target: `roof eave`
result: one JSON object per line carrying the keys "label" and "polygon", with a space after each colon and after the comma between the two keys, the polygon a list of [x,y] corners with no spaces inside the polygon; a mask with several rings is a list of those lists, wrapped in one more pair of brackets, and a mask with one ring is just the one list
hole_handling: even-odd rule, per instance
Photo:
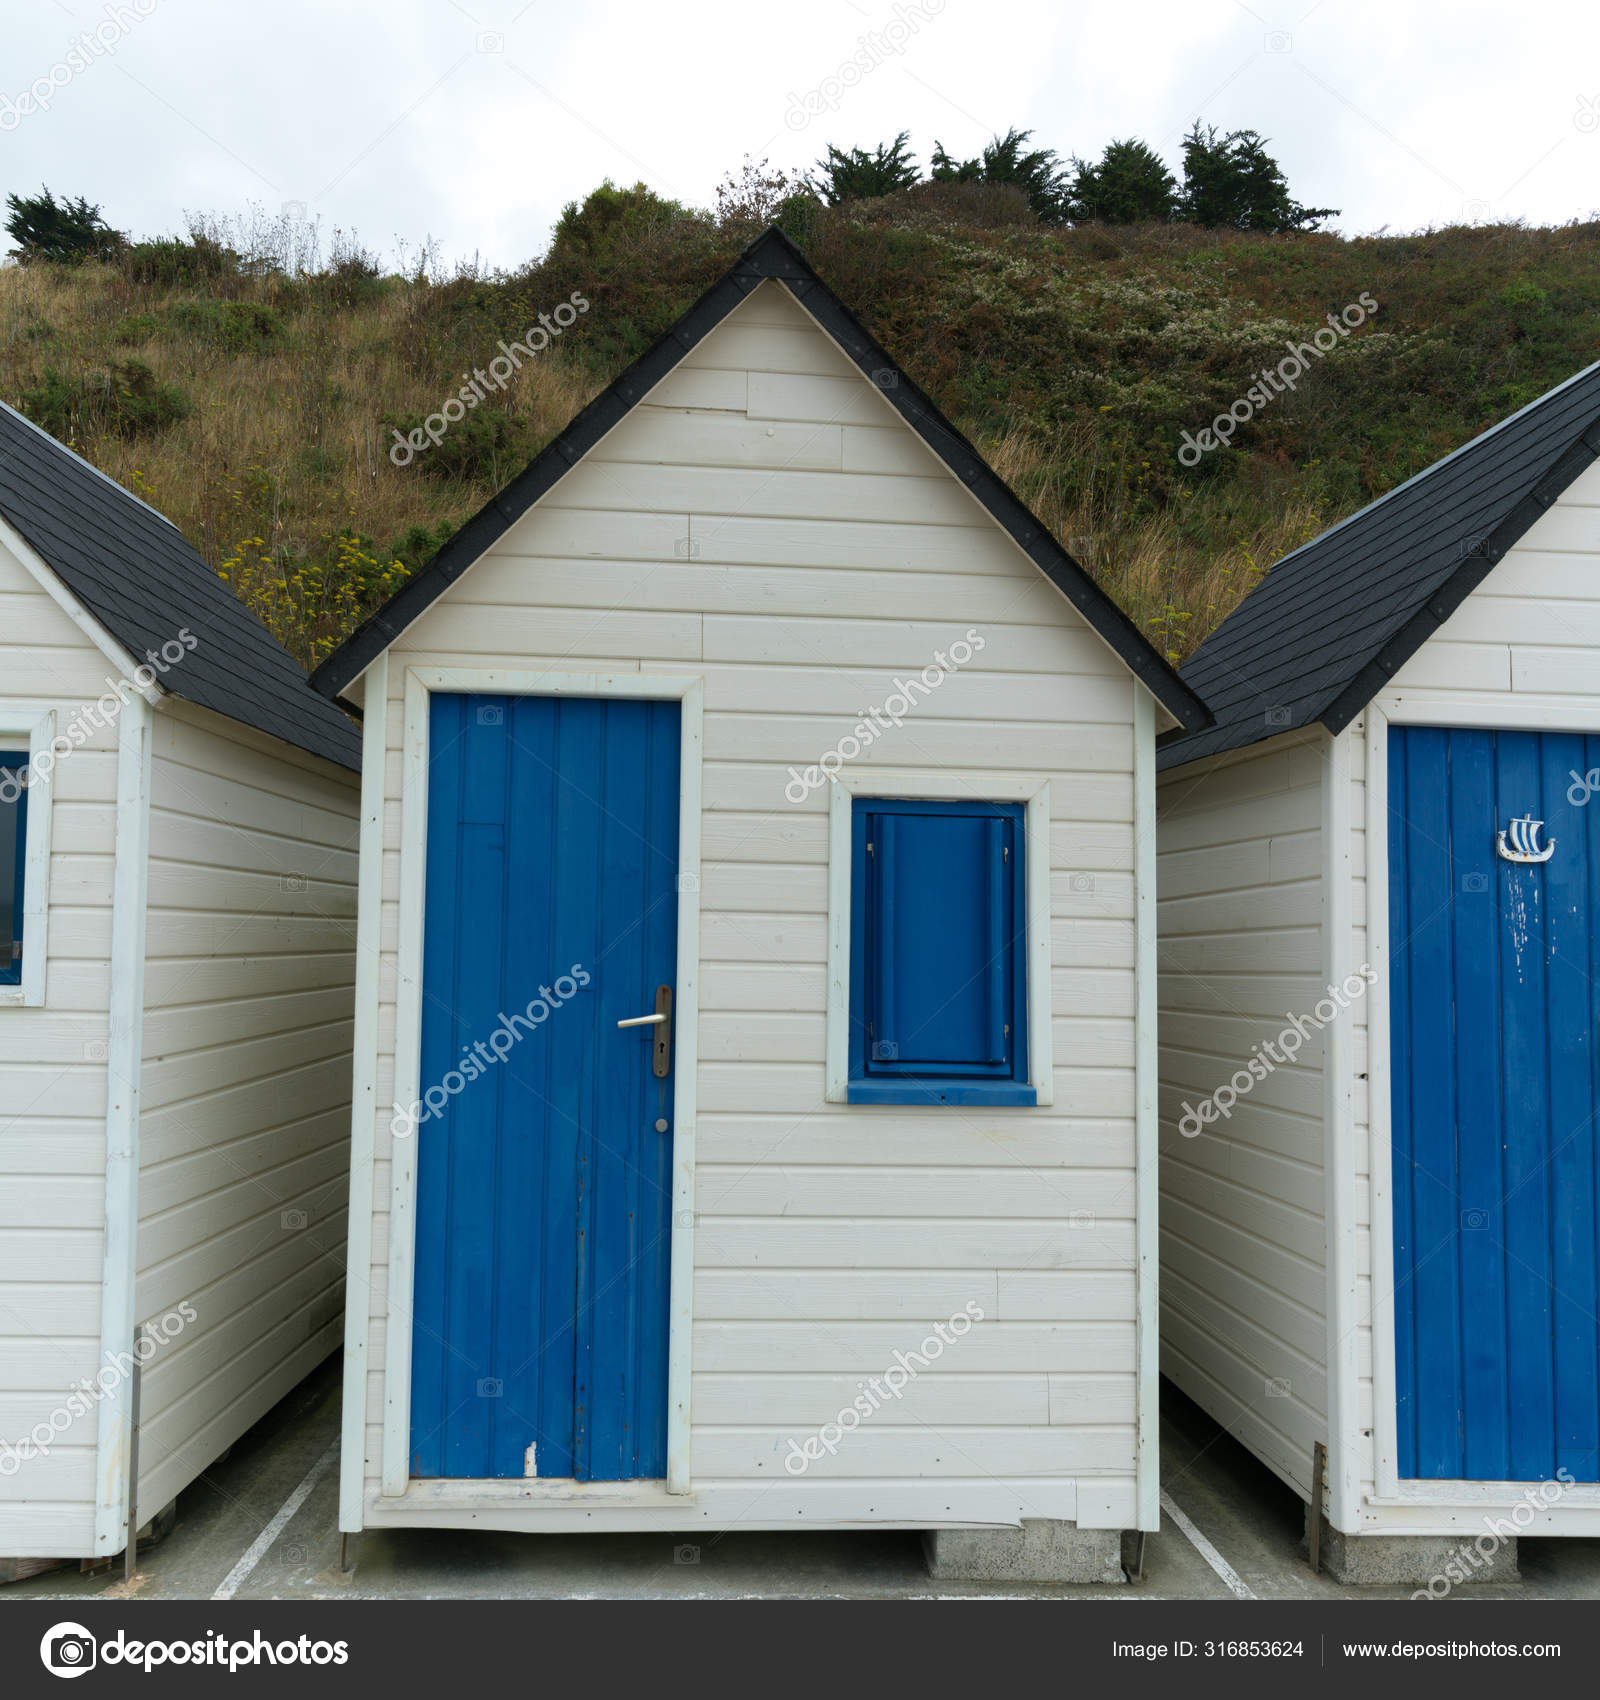
{"label": "roof eave", "polygon": [[1332,734],[1343,731],[1391,679],[1408,662],[1583,472],[1600,457],[1600,419],[1595,420],[1573,441],[1539,481],[1507,513],[1487,537],[1472,545],[1435,595],[1424,604],[1321,713],[1320,720]]}
{"label": "roof eave", "polygon": [[[1188,759],[1201,760],[1258,743],[1289,730],[1319,723],[1335,736],[1344,730],[1449,618],[1584,471],[1600,459],[1600,417],[1595,416],[1536,482],[1507,512],[1487,536],[1470,541],[1459,562],[1436,591],[1331,699],[1303,714],[1292,726],[1261,727]],[[1187,729],[1157,741],[1160,748],[1167,751],[1194,736]],[[1187,765],[1183,759],[1166,763],[1168,771]],[[1350,524],[1345,521],[1321,535],[1325,536]],[[1434,464],[1438,467],[1455,458],[1453,454]],[[1426,471],[1407,483],[1415,483],[1429,475]]]}

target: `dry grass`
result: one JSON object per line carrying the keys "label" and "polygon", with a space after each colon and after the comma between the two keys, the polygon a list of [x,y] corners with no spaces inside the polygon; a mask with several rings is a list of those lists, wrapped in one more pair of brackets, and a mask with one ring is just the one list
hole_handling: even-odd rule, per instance
{"label": "dry grass", "polygon": [[[1323,502],[1291,484],[1273,504],[1238,504],[1231,490],[1205,486],[1181,491],[1175,504],[1155,505],[1140,494],[1142,467],[1128,468],[1126,478],[1067,477],[1066,468],[1100,452],[1092,428],[1081,425],[1066,430],[1058,443],[1047,445],[1016,427],[977,444],[996,472],[1018,492],[1063,545],[1174,663],[1191,652],[1256,584],[1270,565],[1317,534],[1328,522]],[[1118,489],[1118,497],[1096,500],[1095,490]]]}
{"label": "dry grass", "polygon": [[[1590,362],[1600,337],[1600,226],[1456,228],[1386,238],[1276,237],[1168,226],[1050,230],[1015,223],[1016,212],[918,196],[811,217],[805,242],[822,275],[1169,658],[1185,658],[1282,555]],[[0,266],[0,395],[87,439],[75,447],[163,509],[301,659],[313,664],[635,356],[724,271],[747,232],[702,215],[613,220],[599,204],[540,260],[509,276],[378,278],[352,249],[321,268],[317,253],[218,226],[217,241],[253,255],[240,265],[199,265],[192,244],[167,244],[161,265]],[[385,422],[432,413],[508,337],[576,289],[594,309],[512,380],[444,454],[393,467]],[[1270,353],[1365,290],[1383,305],[1375,321],[1316,372],[1314,385],[1274,401],[1225,451],[1184,467],[1179,435],[1229,407]],[[202,278],[183,286],[137,281],[177,270]],[[176,421],[163,386],[189,402]],[[121,364],[121,395],[105,376]]]}
{"label": "dry grass", "polygon": [[[167,515],[308,665],[321,657],[370,603],[331,574],[296,575],[297,566],[343,535],[371,540],[365,559],[385,569],[384,549],[411,528],[458,524],[481,504],[486,491],[391,464],[382,419],[431,412],[463,382],[454,364],[431,369],[409,359],[429,286],[392,281],[366,301],[336,307],[309,292],[285,311],[283,285],[271,279],[243,279],[233,297],[279,308],[285,328],[274,347],[241,355],[205,338],[117,332],[118,327],[200,293],[138,287],[110,267],[0,267],[0,393],[13,401],[50,368],[76,374],[104,368],[109,360],[139,359],[191,400],[189,415],[156,434],[127,438],[104,433],[73,447]],[[496,402],[521,415],[540,442],[554,434],[594,394],[598,381],[556,346],[523,366]],[[518,465],[495,469],[500,483],[521,470]],[[385,589],[404,578],[390,573]]]}

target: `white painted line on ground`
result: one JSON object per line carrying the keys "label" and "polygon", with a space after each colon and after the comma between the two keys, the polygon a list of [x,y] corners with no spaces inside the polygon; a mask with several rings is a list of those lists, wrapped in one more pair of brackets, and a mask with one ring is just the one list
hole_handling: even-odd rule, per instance
{"label": "white painted line on ground", "polygon": [[211,1597],[213,1601],[230,1600],[254,1570],[288,1524],[301,1508],[321,1478],[337,1460],[341,1443],[336,1439],[318,1460],[253,1543],[235,1565]]}
{"label": "white painted line on ground", "polygon": [[1159,1498],[1163,1510],[1185,1535],[1215,1573],[1236,1597],[1243,1599],[1257,1599],[1256,1595],[1232,1568],[1208,1539],[1176,1504],[1164,1490]]}

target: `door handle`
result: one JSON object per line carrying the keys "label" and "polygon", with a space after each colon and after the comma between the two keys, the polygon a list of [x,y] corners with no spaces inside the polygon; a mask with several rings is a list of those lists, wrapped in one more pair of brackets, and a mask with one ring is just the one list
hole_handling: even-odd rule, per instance
{"label": "door handle", "polygon": [[663,983],[657,988],[655,1013],[619,1020],[617,1026],[621,1028],[652,1026],[655,1030],[652,1052],[652,1072],[657,1079],[665,1079],[670,1072],[672,1031],[672,987]]}

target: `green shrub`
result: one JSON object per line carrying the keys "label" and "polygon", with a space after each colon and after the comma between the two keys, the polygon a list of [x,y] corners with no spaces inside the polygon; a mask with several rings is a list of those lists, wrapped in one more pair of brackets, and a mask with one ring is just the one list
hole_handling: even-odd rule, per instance
{"label": "green shrub", "polygon": [[629,250],[638,238],[659,233],[676,224],[706,221],[679,203],[656,195],[644,182],[620,188],[607,179],[580,203],[567,203],[556,226],[550,251],[551,261],[582,259],[591,263],[604,261]]}
{"label": "green shrub", "polygon": [[[225,552],[217,571],[233,591],[265,621],[288,649],[307,667],[314,667],[367,615],[396,592],[455,531],[448,519],[431,528],[415,523],[381,550],[371,538],[348,526],[299,546],[290,543],[273,549],[260,534],[244,536]],[[258,469],[256,496],[271,496],[272,480]]]}
{"label": "green shrub", "polygon": [[803,190],[786,196],[779,202],[773,216],[773,221],[798,247],[807,247],[825,215],[823,205],[814,194]]}
{"label": "green shrub", "polygon": [[409,577],[425,566],[457,529],[449,520],[443,520],[435,529],[419,524],[410,527],[394,539],[381,554],[384,559],[401,562]]}
{"label": "green shrub", "polygon": [[1529,280],[1520,278],[1501,289],[1499,298],[1502,305],[1517,315],[1542,312],[1549,306],[1550,298],[1547,290]]}
{"label": "green shrub", "polygon": [[340,470],[342,463],[341,457],[320,444],[306,444],[295,452],[295,464],[298,469],[315,480],[324,481],[332,479]]}
{"label": "green shrub", "polygon": [[314,284],[327,301],[338,307],[351,307],[381,294],[386,287],[378,256],[363,248],[352,232],[348,235],[335,228],[327,269],[314,275]]}
{"label": "green shrub", "polygon": [[125,346],[139,344],[152,340],[160,334],[163,323],[161,316],[153,312],[143,312],[125,316],[114,325],[111,333],[113,342]]}
{"label": "green shrub", "polygon": [[1025,191],[1015,185],[974,180],[944,179],[919,183],[908,190],[878,199],[850,202],[841,213],[853,223],[932,228],[954,225],[977,230],[1023,227],[1038,229],[1040,221],[1030,205]]}
{"label": "green shrub", "polygon": [[281,315],[274,308],[258,302],[197,300],[176,302],[165,308],[163,334],[170,340],[190,340],[217,347],[229,353],[261,352],[281,342],[284,327]]}
{"label": "green shrub", "polygon": [[197,234],[190,239],[160,238],[133,244],[124,251],[121,264],[130,282],[149,285],[193,287],[221,277],[238,274],[242,259],[237,252],[208,236]]}
{"label": "green shrub", "polygon": [[[498,489],[531,459],[532,445],[530,429],[524,419],[496,405],[481,405],[450,424],[435,444],[424,438],[424,446],[408,464],[440,480],[486,481],[490,488]],[[425,416],[420,414],[382,419],[381,434],[386,447],[394,446],[393,430],[408,438],[424,426]]]}
{"label": "green shrub", "polygon": [[132,437],[164,428],[190,412],[188,400],[180,389],[159,383],[152,369],[140,360],[113,362],[108,369],[77,374],[63,374],[53,367],[46,367],[40,387],[21,393],[22,412],[61,441],[80,442],[102,434]]}

